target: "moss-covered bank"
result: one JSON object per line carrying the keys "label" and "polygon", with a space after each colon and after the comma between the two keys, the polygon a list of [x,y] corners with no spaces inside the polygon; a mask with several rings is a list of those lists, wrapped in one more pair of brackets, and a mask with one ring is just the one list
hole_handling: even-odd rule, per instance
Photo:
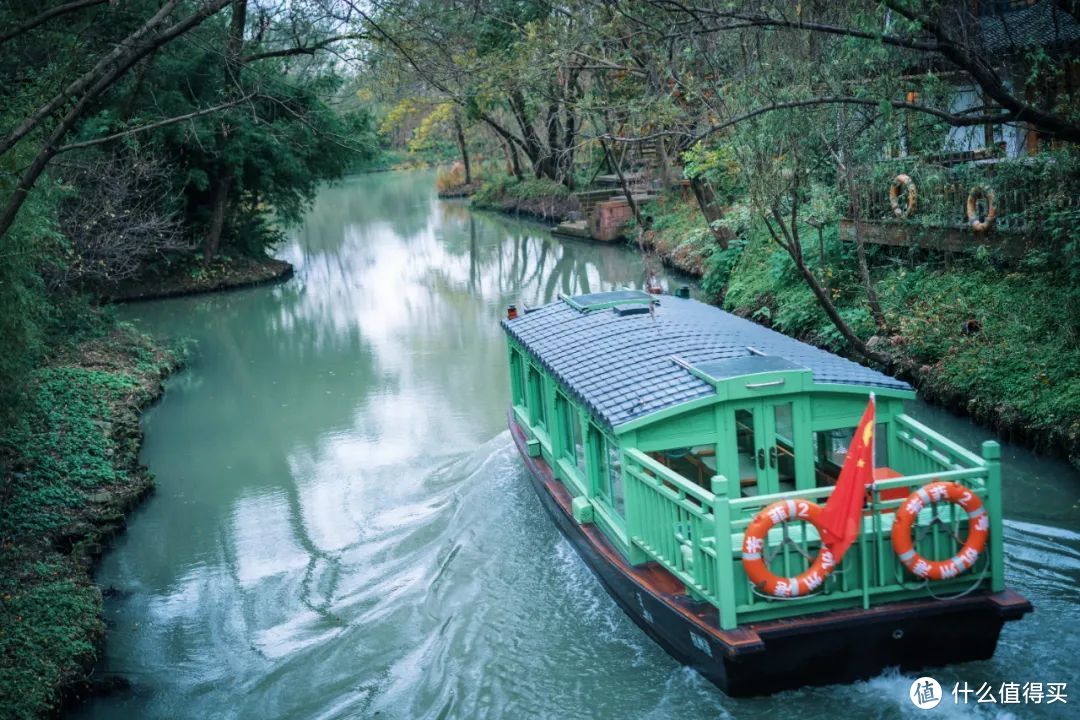
{"label": "moss-covered bank", "polygon": [[161,394],[163,378],[181,364],[181,350],[162,347],[127,325],[115,325],[56,354],[32,376],[24,410],[13,426],[0,433],[0,468],[3,480],[0,514],[0,718],[32,718],[53,715],[62,703],[88,691],[87,679],[104,636],[101,592],[92,582],[91,569],[106,540],[125,526],[125,514],[152,489],[152,478],[137,460],[142,437],[138,413]]}
{"label": "moss-covered bank", "polygon": [[[806,226],[802,236],[808,263],[825,281],[843,318],[876,350],[896,358],[900,373],[915,384],[923,398],[967,415],[995,430],[1003,438],[1068,458],[1080,468],[1080,325],[1076,320],[1076,290],[1052,258],[1033,255],[1018,262],[983,253],[949,257],[941,253],[868,247],[873,279],[889,329],[884,332],[874,324],[858,274],[853,245],[837,240],[835,228],[821,231]],[[729,250],[720,251],[696,206],[664,200],[647,208],[655,222],[646,240],[667,264],[702,278],[703,291],[724,308],[834,352],[845,353],[847,347],[787,255],[751,223]]]}
{"label": "moss-covered bank", "polygon": [[577,201],[565,186],[546,179],[517,180],[503,176],[483,182],[472,195],[472,205],[477,208],[495,210],[513,214],[524,215],[549,222],[560,222],[567,219],[572,212],[579,210]]}
{"label": "moss-covered bank", "polygon": [[189,260],[173,265],[166,265],[159,271],[101,289],[102,294],[110,300],[125,301],[167,298],[247,287],[288,279],[292,276],[294,269],[288,262],[268,257],[218,257],[209,263]]}

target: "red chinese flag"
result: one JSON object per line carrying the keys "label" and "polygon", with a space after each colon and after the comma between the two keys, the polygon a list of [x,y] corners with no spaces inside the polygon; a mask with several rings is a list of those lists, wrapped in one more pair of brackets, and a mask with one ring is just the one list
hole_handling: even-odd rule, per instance
{"label": "red chinese flag", "polygon": [[820,517],[822,541],[834,555],[835,562],[839,563],[845,553],[858,536],[861,526],[862,509],[867,489],[873,484],[875,403],[872,393],[869,403],[850,443],[845,461],[833,492],[828,499]]}

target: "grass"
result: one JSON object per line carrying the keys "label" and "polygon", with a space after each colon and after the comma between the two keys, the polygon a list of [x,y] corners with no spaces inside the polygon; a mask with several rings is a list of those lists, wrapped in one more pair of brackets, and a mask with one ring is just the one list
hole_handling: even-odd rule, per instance
{"label": "grass", "polygon": [[697,276],[705,275],[713,254],[718,251],[718,246],[712,233],[700,211],[694,203],[688,203],[673,195],[666,195],[645,204],[641,209],[642,215],[653,220],[650,229],[644,234],[643,241],[649,250],[657,254],[668,264],[683,272]]}
{"label": "grass", "polygon": [[472,196],[473,207],[530,215],[547,221],[562,221],[578,204],[572,197],[570,191],[563,185],[547,179],[539,178],[529,178],[522,180],[500,174],[488,174]]}
{"label": "grass", "polygon": [[100,594],[87,571],[104,540],[123,526],[123,513],[151,487],[151,479],[136,461],[141,437],[137,413],[161,392],[161,377],[180,363],[181,351],[163,348],[129,326],[104,323],[88,336],[55,351],[47,366],[34,372],[25,406],[17,421],[0,435],[0,468],[3,472],[0,523],[0,718],[33,718],[50,714],[91,669],[103,633]]}

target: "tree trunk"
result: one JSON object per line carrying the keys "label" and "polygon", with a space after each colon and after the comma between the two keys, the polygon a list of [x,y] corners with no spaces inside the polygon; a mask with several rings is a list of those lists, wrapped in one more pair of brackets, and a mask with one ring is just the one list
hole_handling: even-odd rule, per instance
{"label": "tree trunk", "polygon": [[524,178],[523,171],[521,165],[518,149],[516,145],[506,141],[506,148],[510,158],[510,164],[513,175],[518,180],[523,180]]}
{"label": "tree trunk", "polygon": [[470,159],[463,129],[458,112],[455,110],[453,114],[453,121],[456,138],[463,161],[465,176],[465,184],[468,185],[472,182]]}
{"label": "tree trunk", "polygon": [[[204,263],[209,264],[219,251],[235,171],[230,163],[220,160],[212,183],[210,220],[203,246]],[[244,43],[244,32],[246,21],[247,0],[234,0],[229,35],[226,48],[224,73],[227,97],[234,97],[240,82],[241,63],[240,59]],[[224,155],[229,142],[229,125],[223,121],[222,128],[217,137],[217,148],[219,158]]]}
{"label": "tree trunk", "polygon": [[[883,366],[889,367],[894,363],[893,359],[872,350],[853,331],[840,315],[829,294],[820,284],[814,274],[806,265],[801,250],[801,245],[794,225],[790,231],[779,211],[773,210],[772,214],[783,235],[783,240],[777,233],[768,217],[762,217],[774,241],[786,250],[822,308],[831,321],[853,350],[864,357]],[[797,214],[793,210],[793,216]]]}
{"label": "tree trunk", "polygon": [[607,143],[603,138],[599,138],[606,157],[609,164],[618,178],[620,186],[633,214],[635,220],[640,227],[645,228],[645,223],[635,200],[622,172],[620,163],[616,162],[609,148]]}
{"label": "tree trunk", "polygon": [[[862,216],[861,200],[857,191],[852,164],[850,160],[851,154],[842,151],[841,161],[852,211],[855,241],[860,278],[864,288],[872,315],[879,331],[884,333],[888,331],[888,326],[871,278],[866,257],[865,244],[861,224]],[[841,112],[841,121],[846,123],[846,113]]]}
{"label": "tree trunk", "polygon": [[689,182],[698,205],[708,224],[716,241],[722,250],[728,249],[731,237],[731,233],[729,229],[717,226],[713,223],[723,218],[723,212],[716,206],[715,194],[710,186],[699,177],[692,177]]}
{"label": "tree trunk", "polygon": [[208,265],[216,255],[220,247],[220,242],[223,230],[230,190],[232,182],[231,168],[224,166],[212,184],[210,221],[203,245],[203,262]]}
{"label": "tree trunk", "polygon": [[665,191],[672,187],[673,183],[673,175],[670,160],[666,150],[666,145],[662,136],[655,139],[655,150],[659,163],[659,170],[662,187]]}

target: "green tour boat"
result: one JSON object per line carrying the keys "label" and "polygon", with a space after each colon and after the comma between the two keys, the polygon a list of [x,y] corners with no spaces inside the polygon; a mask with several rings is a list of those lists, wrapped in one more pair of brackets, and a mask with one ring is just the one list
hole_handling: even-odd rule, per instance
{"label": "green tour boat", "polygon": [[[761,694],[808,684],[830,684],[868,678],[891,666],[906,670],[991,657],[1003,624],[1032,610],[1029,601],[1004,587],[1000,450],[997,442],[984,442],[978,455],[905,415],[904,402],[915,397],[909,384],[686,297],[620,290],[573,296],[519,313],[511,307],[502,323],[507,336],[511,394],[508,423],[542,504],[620,606],[671,655],[700,672],[732,696]],[[834,545],[833,519],[840,504],[849,537]]]}

